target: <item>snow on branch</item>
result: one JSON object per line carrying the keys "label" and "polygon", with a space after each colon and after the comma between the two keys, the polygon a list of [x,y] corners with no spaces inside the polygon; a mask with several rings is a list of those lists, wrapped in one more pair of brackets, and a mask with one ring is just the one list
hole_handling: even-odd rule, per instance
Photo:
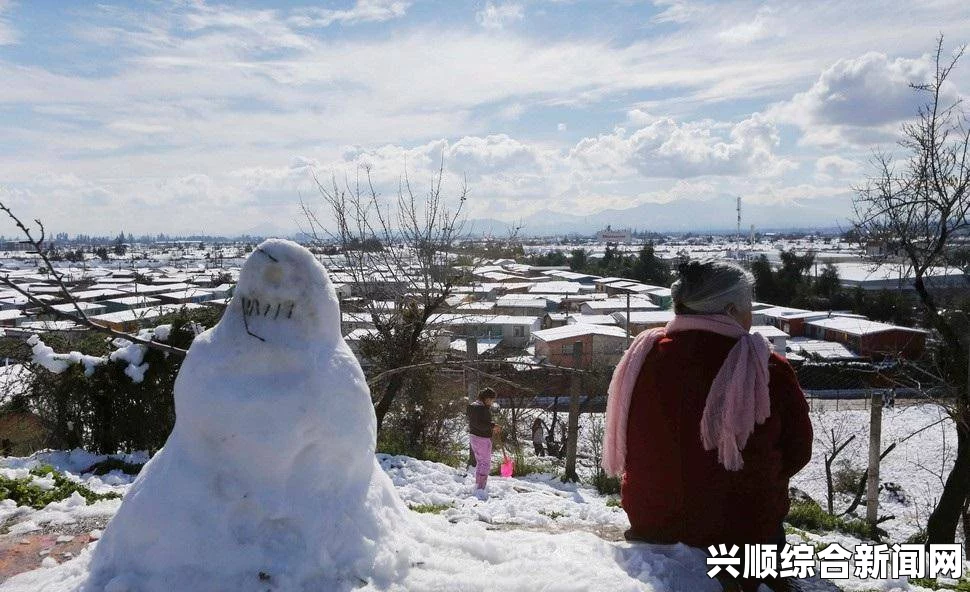
{"label": "snow on branch", "polygon": [[166,341],[171,333],[172,325],[161,325],[155,328],[138,331],[138,343],[121,338],[114,339],[111,343],[117,349],[106,356],[94,356],[75,351],[64,353],[56,353],[53,348],[42,341],[39,335],[33,335],[26,342],[32,349],[32,362],[55,374],[63,373],[76,363],[84,366],[84,375],[88,377],[92,376],[97,367],[113,362],[126,363],[125,373],[136,384],[142,382],[150,365],[143,359],[149,348],[142,344],[146,341]]}

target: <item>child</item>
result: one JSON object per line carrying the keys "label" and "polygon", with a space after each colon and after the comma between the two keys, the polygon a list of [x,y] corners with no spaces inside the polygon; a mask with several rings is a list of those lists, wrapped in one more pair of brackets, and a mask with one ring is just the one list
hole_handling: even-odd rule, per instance
{"label": "child", "polygon": [[532,424],[532,440],[536,456],[544,456],[544,451],[543,447],[544,439],[544,431],[545,427],[543,421],[537,417]]}
{"label": "child", "polygon": [[484,493],[490,471],[492,447],[492,437],[500,432],[499,426],[492,420],[491,407],[497,397],[495,391],[489,388],[484,388],[479,392],[477,401],[468,405],[466,411],[469,427],[469,441],[476,460],[476,489]]}

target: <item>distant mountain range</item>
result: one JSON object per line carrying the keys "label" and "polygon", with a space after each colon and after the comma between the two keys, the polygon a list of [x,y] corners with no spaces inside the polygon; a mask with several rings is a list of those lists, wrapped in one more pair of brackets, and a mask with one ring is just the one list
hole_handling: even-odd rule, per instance
{"label": "distant mountain range", "polygon": [[[701,233],[734,233],[737,227],[736,202],[728,197],[706,200],[681,200],[665,203],[646,203],[626,209],[612,209],[586,215],[577,215],[543,209],[514,222],[488,218],[468,219],[464,231],[476,236],[484,235],[507,236],[514,223],[520,225],[519,237],[572,235],[592,235],[609,225],[616,229],[631,229],[642,232]],[[792,204],[742,204],[741,232],[747,235],[753,223],[757,232],[804,230],[836,230],[849,228],[850,203],[844,198],[819,198]],[[264,222],[244,230],[240,235],[255,237],[290,237],[300,240],[306,239],[297,228],[286,229],[270,222]]]}
{"label": "distant mountain range", "polygon": [[[521,219],[520,236],[549,236],[569,234],[590,235],[610,225],[615,229],[633,229],[638,231],[659,232],[729,233],[737,230],[736,202],[728,199],[714,199],[705,201],[683,200],[665,203],[646,203],[627,209],[611,209],[587,215],[578,215],[542,210]],[[849,228],[850,204],[844,198],[806,200],[798,204],[781,204],[763,205],[742,203],[741,233],[748,233],[753,223],[757,232],[797,230],[835,230]],[[506,235],[512,226],[509,222],[486,218],[467,221],[466,229],[474,234]]]}

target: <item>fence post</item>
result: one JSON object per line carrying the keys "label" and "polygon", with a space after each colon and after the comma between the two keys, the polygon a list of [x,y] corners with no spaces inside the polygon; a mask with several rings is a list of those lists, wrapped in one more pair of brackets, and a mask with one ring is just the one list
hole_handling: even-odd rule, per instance
{"label": "fence post", "polygon": [[881,446],[882,394],[873,391],[871,395],[870,408],[870,427],[869,462],[867,484],[867,522],[874,533],[878,518],[879,498],[879,477]]}
{"label": "fence post", "polygon": [[[469,404],[473,403],[477,400],[479,387],[478,386],[478,373],[465,368],[464,375],[467,395]],[[466,355],[466,360],[471,361],[477,360],[477,337],[465,337]]]}
{"label": "fence post", "polygon": [[[575,482],[579,480],[576,470],[577,444],[579,428],[578,423],[580,411],[580,398],[582,386],[582,375],[578,373],[571,373],[570,380],[570,396],[567,429],[566,458],[563,481],[571,481]],[[583,346],[582,341],[575,341],[572,354],[574,368],[578,369],[582,368]]]}

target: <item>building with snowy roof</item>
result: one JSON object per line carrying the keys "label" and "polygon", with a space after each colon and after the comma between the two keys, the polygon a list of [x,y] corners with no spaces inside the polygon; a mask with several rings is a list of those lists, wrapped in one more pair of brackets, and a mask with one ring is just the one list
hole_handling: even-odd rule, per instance
{"label": "building with snowy roof", "polygon": [[0,326],[5,327],[15,327],[20,325],[25,319],[25,317],[22,311],[18,309],[12,309],[8,310],[0,310]]}
{"label": "building with snowy roof", "polygon": [[184,290],[157,294],[157,298],[167,303],[174,304],[189,304],[191,303],[200,304],[215,297],[211,292],[197,288],[191,288]]}
{"label": "building with snowy roof", "polygon": [[[843,262],[833,264],[838,272],[840,284],[844,287],[851,288],[859,287],[865,290],[897,290],[910,291],[914,290],[911,270],[905,265],[894,263],[875,264],[870,262]],[[929,268],[924,276],[924,281],[930,289],[963,289],[970,288],[970,278],[959,268],[938,266]]]}
{"label": "building with snowy roof", "polygon": [[783,331],[773,326],[767,325],[752,326],[750,333],[758,333],[765,337],[771,345],[772,351],[783,357],[787,357],[786,352],[787,342],[789,335]]}
{"label": "building with snowy roof", "polygon": [[546,299],[539,299],[531,298],[527,299],[500,297],[495,303],[494,314],[503,315],[526,316],[541,316],[550,310],[554,310],[555,306]]}
{"label": "building with snowy roof", "polygon": [[[673,319],[675,315],[673,310],[658,310],[654,311],[634,311],[630,313],[630,331],[631,335],[636,335],[645,330],[654,328],[663,327]],[[617,320],[619,327],[626,327],[626,322],[627,316],[625,312],[616,312],[612,314]]]}
{"label": "building with snowy roof", "polygon": [[180,305],[170,304],[96,315],[89,317],[92,321],[115,330],[129,332],[148,325],[156,321],[159,317],[169,314],[178,312],[183,309],[197,308],[201,305],[193,304]]}
{"label": "building with snowy roof", "polygon": [[613,298],[604,300],[585,302],[580,305],[580,313],[589,315],[610,314],[615,312],[636,311],[652,311],[659,310],[660,307],[649,300],[645,298],[631,296],[629,299],[625,298]]}
{"label": "building with snowy roof", "polygon": [[[571,324],[564,326],[534,332],[536,357],[555,365],[578,368],[590,368],[608,366],[615,366],[628,346],[626,331],[617,327],[601,325],[579,324]],[[576,343],[580,343],[580,360],[576,359]]]}
{"label": "building with snowy roof", "polygon": [[[130,296],[105,300],[99,303],[107,309],[103,311],[107,313],[156,306],[163,303],[159,298],[155,298],[143,295],[138,295],[134,296]],[[101,313],[91,313],[95,315]]]}
{"label": "building with snowy roof", "polygon": [[77,301],[96,301],[125,296],[125,292],[113,289],[93,289],[74,292],[71,293],[71,297]]}
{"label": "building with snowy roof", "polygon": [[788,346],[793,353],[802,357],[809,359],[816,359],[829,362],[848,361],[858,361],[860,356],[841,343],[826,341],[803,337],[793,337],[788,341]]}
{"label": "building with snowy roof", "polygon": [[[68,303],[51,305],[51,308],[61,313],[68,314],[77,315],[79,309],[86,315],[96,315],[111,312],[108,308],[105,300],[100,302],[84,302]],[[37,315],[39,319],[55,318],[57,315],[39,308]]]}
{"label": "building with snowy roof", "polygon": [[805,336],[821,340],[841,343],[864,356],[875,358],[899,355],[912,359],[920,358],[924,351],[927,332],[923,330],[892,325],[861,318],[835,316],[807,321],[805,327]]}
{"label": "building with snowy roof", "polygon": [[[549,281],[532,286],[529,290],[530,293],[559,294],[564,295],[573,295],[578,294],[584,291],[584,286],[578,283],[570,281]],[[592,292],[592,287],[587,288]]]}
{"label": "building with snowy roof", "polygon": [[614,326],[618,325],[617,319],[610,314],[595,314],[591,315],[583,314],[569,314],[567,318],[566,324],[581,324],[604,325]]}
{"label": "building with snowy roof", "polygon": [[530,343],[533,333],[541,328],[541,321],[540,317],[506,315],[479,315],[437,314],[428,319],[429,325],[435,325],[450,329],[456,337],[474,337],[488,339],[499,339],[503,345],[510,347],[525,347]]}

